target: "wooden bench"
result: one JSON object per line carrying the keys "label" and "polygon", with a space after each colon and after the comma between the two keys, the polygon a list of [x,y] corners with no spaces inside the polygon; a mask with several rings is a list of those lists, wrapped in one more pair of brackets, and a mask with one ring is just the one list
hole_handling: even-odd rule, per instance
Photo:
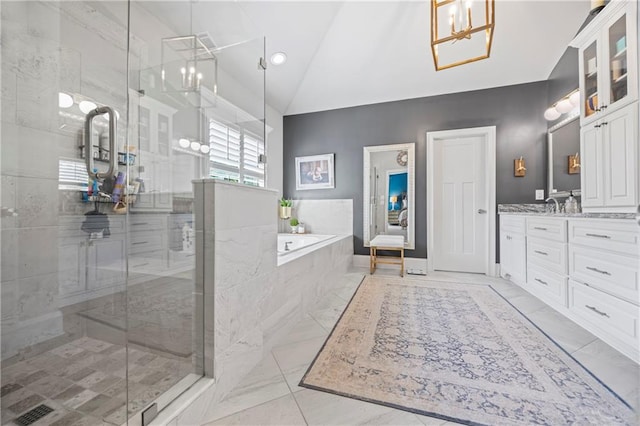
{"label": "wooden bench", "polygon": [[[370,241],[370,274],[374,273],[378,264],[395,264],[400,265],[400,276],[403,277],[404,273],[404,236],[398,235],[379,235]],[[378,250],[395,251],[400,252],[400,257],[394,256],[384,256],[376,254]]]}

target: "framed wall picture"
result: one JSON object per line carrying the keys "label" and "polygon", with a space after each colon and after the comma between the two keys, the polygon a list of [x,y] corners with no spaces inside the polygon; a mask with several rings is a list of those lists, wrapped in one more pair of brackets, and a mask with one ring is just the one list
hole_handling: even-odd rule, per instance
{"label": "framed wall picture", "polygon": [[312,156],[300,157],[295,157],[296,177],[296,190],[305,190],[320,189],[335,188],[334,173],[334,153],[326,154]]}

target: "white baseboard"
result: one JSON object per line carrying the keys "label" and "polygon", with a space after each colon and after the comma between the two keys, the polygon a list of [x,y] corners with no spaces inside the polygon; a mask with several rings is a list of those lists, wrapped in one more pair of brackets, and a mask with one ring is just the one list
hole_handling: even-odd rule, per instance
{"label": "white baseboard", "polygon": [[[405,269],[413,269],[427,271],[427,258],[415,258],[405,257]],[[353,255],[353,267],[369,268],[370,257],[367,255]],[[398,265],[388,264],[380,264],[376,268],[383,269],[398,269]]]}

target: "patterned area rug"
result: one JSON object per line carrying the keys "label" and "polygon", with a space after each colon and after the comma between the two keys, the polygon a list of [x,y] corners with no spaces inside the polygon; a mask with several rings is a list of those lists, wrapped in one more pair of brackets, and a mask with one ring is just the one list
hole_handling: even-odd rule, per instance
{"label": "patterned area rug", "polygon": [[361,285],[301,382],[301,386],[384,405],[416,413],[467,424],[512,425],[547,424],[590,424],[597,425],[636,424],[633,410],[544,334],[525,317],[489,286],[420,281],[402,278],[368,276]]}

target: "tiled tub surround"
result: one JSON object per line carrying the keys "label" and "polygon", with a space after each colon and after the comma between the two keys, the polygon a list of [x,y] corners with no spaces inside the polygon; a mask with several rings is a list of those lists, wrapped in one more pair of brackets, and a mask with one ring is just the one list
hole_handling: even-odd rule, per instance
{"label": "tiled tub surround", "polygon": [[277,262],[277,191],[206,179],[195,181],[196,206],[196,285],[204,298],[205,338],[205,375],[215,378],[215,384],[190,401],[189,410],[181,412],[188,394],[168,408],[163,417],[177,420],[178,424],[200,424],[219,401],[232,390],[290,329],[301,320],[306,312],[324,295],[331,291],[333,286],[352,264],[353,240],[351,235],[334,236],[332,243],[278,267]]}
{"label": "tiled tub surround", "polygon": [[501,275],[519,285],[554,309],[594,334],[634,361],[640,363],[640,241],[640,229],[633,219],[621,219],[618,213],[606,213],[573,215],[531,214],[502,212],[500,216],[501,252]]}
{"label": "tiled tub surround", "polygon": [[[293,200],[292,215],[305,225],[305,233],[343,235],[353,235],[353,200],[347,199],[311,200],[302,199],[300,200]],[[290,233],[289,220],[280,219],[279,222],[279,233]]]}

